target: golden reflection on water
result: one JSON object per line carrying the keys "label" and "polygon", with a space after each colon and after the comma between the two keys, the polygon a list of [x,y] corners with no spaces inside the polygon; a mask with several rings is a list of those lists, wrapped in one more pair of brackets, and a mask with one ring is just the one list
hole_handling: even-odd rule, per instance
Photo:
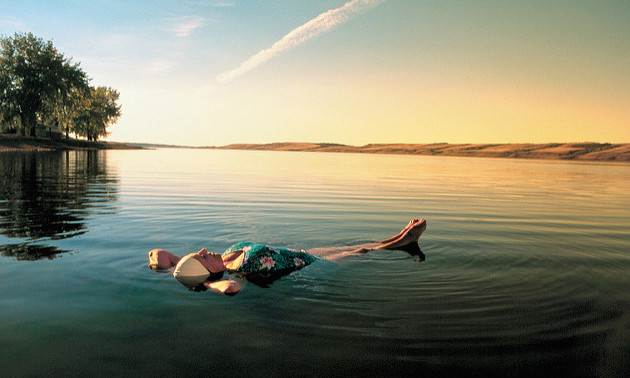
{"label": "golden reflection on water", "polygon": [[542,230],[551,230],[561,237],[587,232],[593,224],[604,227],[629,217],[630,199],[630,164],[617,164],[510,159],[291,152],[172,149],[153,151],[117,151],[110,154],[109,162],[117,167],[128,192],[138,196],[165,195],[206,203],[222,203],[265,207],[259,211],[290,210],[307,218],[353,218],[357,214],[366,214],[365,223],[386,222],[415,217],[429,218],[429,235],[443,228],[445,237],[455,229],[468,229],[488,235],[503,230],[517,230],[537,236]]}
{"label": "golden reflection on water", "polygon": [[474,198],[497,201],[507,209],[518,205],[523,198],[534,199],[539,203],[530,205],[556,210],[573,210],[564,206],[569,202],[582,199],[577,205],[588,207],[588,199],[594,196],[608,204],[627,203],[626,193],[630,192],[630,165],[617,164],[507,159],[418,156],[252,151],[175,149],[164,149],[155,151],[116,151],[109,162],[126,178],[176,187],[180,190],[203,193],[204,188],[221,188],[225,191],[233,190],[235,194],[245,192],[250,188],[266,188],[290,194],[291,189],[308,191],[329,190],[356,195],[381,195],[414,199],[426,195],[448,198]]}

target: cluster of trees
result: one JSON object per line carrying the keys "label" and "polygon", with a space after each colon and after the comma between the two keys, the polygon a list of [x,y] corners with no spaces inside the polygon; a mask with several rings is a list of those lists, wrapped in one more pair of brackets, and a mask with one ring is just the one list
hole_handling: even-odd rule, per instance
{"label": "cluster of trees", "polygon": [[78,63],[73,63],[71,58],[67,58],[54,47],[51,41],[46,42],[30,33],[17,33],[12,36],[0,38],[0,130],[27,136],[37,136],[38,125],[57,129],[69,137],[70,133],[93,141],[108,134],[107,128],[118,120],[121,114],[121,107],[117,103],[120,94],[112,88],[90,86],[89,79]]}

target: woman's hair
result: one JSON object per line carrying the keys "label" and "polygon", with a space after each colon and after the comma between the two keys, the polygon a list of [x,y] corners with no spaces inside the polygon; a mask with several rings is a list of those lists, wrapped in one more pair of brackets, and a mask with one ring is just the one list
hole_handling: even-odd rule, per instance
{"label": "woman's hair", "polygon": [[190,291],[199,292],[206,291],[208,290],[206,286],[203,284],[206,282],[212,282],[217,281],[223,278],[224,272],[220,272],[216,273],[210,273],[210,276],[203,282],[195,286],[189,286],[185,285]]}

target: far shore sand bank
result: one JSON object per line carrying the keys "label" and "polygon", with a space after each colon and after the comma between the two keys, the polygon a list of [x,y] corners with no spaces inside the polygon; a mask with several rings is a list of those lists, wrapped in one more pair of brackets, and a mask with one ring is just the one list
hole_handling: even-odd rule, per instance
{"label": "far shore sand bank", "polygon": [[12,135],[0,134],[0,152],[9,151],[42,151],[65,150],[135,149],[170,148],[196,148],[246,150],[320,152],[350,153],[392,154],[447,156],[509,158],[563,160],[597,161],[616,162],[630,162],[630,143],[619,144],[601,143],[558,143],[536,144],[450,144],[446,143],[426,144],[370,144],[362,146],[356,146],[328,143],[297,143],[293,142],[262,144],[234,144],[217,147],[194,147],[148,144],[109,142],[92,142],[74,139],[55,139],[23,137]]}
{"label": "far shore sand bank", "polygon": [[363,146],[353,146],[336,144],[316,143],[273,143],[269,144],[233,144],[216,148],[224,149],[255,150],[324,152],[388,154],[433,155],[442,156],[483,157],[508,158],[577,160],[592,161],[630,162],[630,144],[588,143],[559,143],[537,144],[449,144],[445,143],[429,144],[370,144]]}

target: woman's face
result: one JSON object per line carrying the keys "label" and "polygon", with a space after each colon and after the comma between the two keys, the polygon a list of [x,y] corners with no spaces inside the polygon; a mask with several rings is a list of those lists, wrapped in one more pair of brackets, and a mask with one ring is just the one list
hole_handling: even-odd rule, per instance
{"label": "woman's face", "polygon": [[221,255],[217,253],[210,253],[204,248],[195,254],[193,257],[201,263],[209,272],[214,273],[225,271],[226,269]]}

